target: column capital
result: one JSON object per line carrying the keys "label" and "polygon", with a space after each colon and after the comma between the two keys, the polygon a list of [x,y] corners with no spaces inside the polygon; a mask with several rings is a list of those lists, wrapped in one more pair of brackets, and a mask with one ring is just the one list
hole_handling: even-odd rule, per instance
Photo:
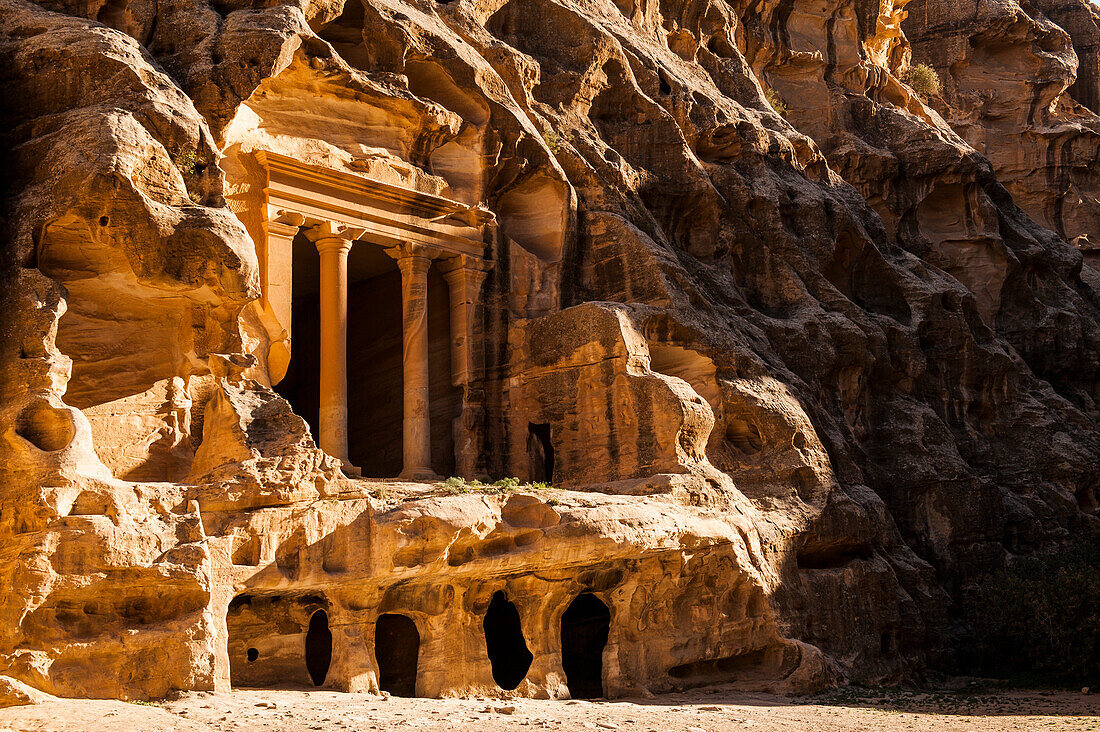
{"label": "column capital", "polygon": [[282,223],[296,227],[301,227],[305,222],[305,217],[301,213],[286,209],[279,209],[268,215],[272,222]]}
{"label": "column capital", "polygon": [[361,228],[353,227],[329,220],[325,220],[304,230],[304,235],[317,246],[319,252],[330,251],[350,251],[353,242],[365,231]]}
{"label": "column capital", "polygon": [[274,236],[289,240],[293,239],[299,231],[300,226],[292,223],[288,223],[281,221],[269,220],[263,222],[263,229],[268,236]]}
{"label": "column capital", "polygon": [[419,259],[432,260],[438,258],[442,255],[442,250],[434,247],[413,243],[405,243],[385,250],[386,254],[400,263],[404,260],[409,259]]}
{"label": "column capital", "polygon": [[450,279],[457,273],[467,272],[473,274],[478,274],[484,277],[493,267],[493,262],[466,254],[459,254],[440,260],[439,269]]}
{"label": "column capital", "polygon": [[346,254],[350,252],[353,242],[349,240],[338,237],[320,237],[312,240],[319,253],[323,254],[331,252]]}

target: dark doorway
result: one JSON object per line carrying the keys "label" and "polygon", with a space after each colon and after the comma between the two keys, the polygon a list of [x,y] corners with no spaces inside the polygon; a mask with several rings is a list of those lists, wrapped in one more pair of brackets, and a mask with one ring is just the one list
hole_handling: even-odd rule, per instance
{"label": "dark doorway", "polygon": [[524,639],[519,613],[514,603],[510,602],[503,591],[497,591],[493,596],[485,615],[483,622],[487,650],[491,665],[494,680],[503,690],[513,690],[520,684],[527,674],[533,659]]}
{"label": "dark doorway", "polygon": [[319,257],[315,246],[299,231],[292,243],[291,291],[292,297],[291,324],[291,356],[286,373],[282,380],[274,386],[274,390],[289,401],[295,412],[307,422],[315,439],[318,433],[320,344],[319,335]]}
{"label": "dark doorway", "polygon": [[379,671],[379,688],[394,696],[405,697],[414,697],[416,693],[416,681],[420,638],[415,623],[406,615],[386,613],[380,616],[376,622],[375,641],[375,656]]}
{"label": "dark doorway", "polygon": [[331,660],[332,644],[332,635],[329,626],[328,616],[325,610],[317,610],[310,618],[305,644],[306,667],[314,686],[321,686],[325,681]]}
{"label": "dark doorway", "polygon": [[610,612],[606,605],[592,593],[585,592],[577,596],[563,614],[561,620],[562,663],[571,697],[576,698],[600,698],[604,696],[602,680],[603,670],[603,652],[608,639],[610,623]]}
{"label": "dark doorway", "polygon": [[543,424],[529,423],[529,430],[527,446],[530,463],[531,481],[552,483],[554,467],[554,452],[551,439],[551,429],[550,424]]}

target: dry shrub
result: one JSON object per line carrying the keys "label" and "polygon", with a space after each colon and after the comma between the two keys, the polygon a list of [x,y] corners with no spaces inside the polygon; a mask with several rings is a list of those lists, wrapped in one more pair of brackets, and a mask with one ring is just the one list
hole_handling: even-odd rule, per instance
{"label": "dry shrub", "polygon": [[935,69],[926,64],[917,64],[910,67],[906,75],[906,81],[917,94],[926,99],[930,97],[939,96],[942,90],[941,80]]}

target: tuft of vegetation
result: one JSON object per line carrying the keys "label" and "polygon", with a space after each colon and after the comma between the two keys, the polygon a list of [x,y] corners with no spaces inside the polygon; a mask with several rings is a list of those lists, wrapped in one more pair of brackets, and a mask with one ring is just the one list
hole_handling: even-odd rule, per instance
{"label": "tuft of vegetation", "polygon": [[1088,538],[1074,540],[1044,555],[1016,560],[1012,565],[989,576],[963,594],[963,610],[972,630],[972,658],[967,659],[978,673],[1013,679],[1029,685],[1037,682],[1095,686],[1100,684],[1100,532]]}
{"label": "tuft of vegetation", "polygon": [[924,63],[911,66],[906,74],[905,81],[921,98],[926,100],[932,97],[939,96],[942,90],[941,80],[935,69]]}
{"label": "tuft of vegetation", "polygon": [[467,481],[461,477],[454,476],[440,482],[439,485],[447,495],[458,495],[472,492],[498,495],[510,493],[520,490],[550,490],[552,486],[545,482],[522,483],[515,477],[503,478],[495,481],[485,480],[476,480]]}
{"label": "tuft of vegetation", "polygon": [[556,156],[561,152],[561,140],[557,133],[553,130],[547,129],[542,135],[544,142],[552,153]]}
{"label": "tuft of vegetation", "polygon": [[381,484],[372,492],[372,495],[375,499],[384,501],[389,499],[390,496],[387,485]]}
{"label": "tuft of vegetation", "polygon": [[445,492],[450,495],[456,495],[469,492],[470,488],[463,477],[452,476],[443,481],[441,484]]}
{"label": "tuft of vegetation", "polygon": [[764,86],[764,98],[777,114],[785,117],[788,107],[779,93],[769,86]]}
{"label": "tuft of vegetation", "polygon": [[177,152],[173,159],[173,163],[180,171],[182,175],[187,176],[193,175],[197,172],[198,162],[197,155],[194,150]]}

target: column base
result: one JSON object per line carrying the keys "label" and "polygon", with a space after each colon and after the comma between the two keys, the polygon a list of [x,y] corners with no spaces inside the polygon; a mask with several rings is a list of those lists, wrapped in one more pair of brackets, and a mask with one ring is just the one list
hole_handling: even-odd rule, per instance
{"label": "column base", "polygon": [[434,472],[431,468],[425,467],[407,467],[401,471],[397,477],[398,480],[414,482],[434,482],[440,480],[440,476]]}
{"label": "column base", "polygon": [[358,467],[353,465],[349,462],[345,461],[341,461],[341,470],[347,477],[362,478],[362,470]]}

